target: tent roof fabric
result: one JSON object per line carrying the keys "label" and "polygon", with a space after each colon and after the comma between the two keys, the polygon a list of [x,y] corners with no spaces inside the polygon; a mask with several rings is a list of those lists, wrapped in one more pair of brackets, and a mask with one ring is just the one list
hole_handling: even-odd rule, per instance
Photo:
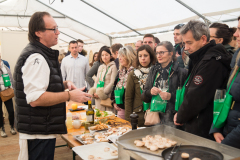
{"label": "tent roof fabric", "polygon": [[48,11],[55,19],[61,32],[59,39],[60,39],[62,44],[74,39],[82,39],[87,44],[99,42],[107,45],[111,45],[111,39],[115,39],[121,37],[137,36],[149,33],[159,33],[172,30],[174,26],[180,23],[186,23],[192,19],[204,20],[201,18],[205,18],[211,22],[224,22],[236,20],[240,13],[240,0],[193,0],[152,0],[148,1],[144,0],[123,0],[119,1],[113,0],[64,0],[64,2],[57,0],[7,0],[0,3],[0,27],[10,30],[23,30],[27,31],[27,28],[30,17],[35,11]]}

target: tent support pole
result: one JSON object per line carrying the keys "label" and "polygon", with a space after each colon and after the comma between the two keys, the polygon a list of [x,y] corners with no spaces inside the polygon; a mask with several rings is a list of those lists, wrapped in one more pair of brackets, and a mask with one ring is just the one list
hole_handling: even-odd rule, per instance
{"label": "tent support pole", "polygon": [[[0,14],[0,16],[11,17],[31,17],[31,15],[19,15],[5,14]],[[65,17],[63,16],[51,16],[54,18],[61,18],[65,19]]]}
{"label": "tent support pole", "polygon": [[75,40],[77,40],[77,39],[61,31],[59,31],[60,33],[65,35]]}
{"label": "tent support pole", "polygon": [[111,37],[109,36],[108,35],[101,32],[93,28],[91,28],[91,27],[76,20],[62,13],[57,10],[56,10],[53,8],[49,6],[38,0],[36,0],[36,1],[49,8],[62,15],[65,17],[70,19],[80,24],[93,30],[104,35],[108,37]]}
{"label": "tent support pole", "polygon": [[189,6],[180,0],[176,0],[176,1],[191,11],[203,19],[207,25],[211,24],[211,21],[209,20],[204,16]]}
{"label": "tent support pole", "polygon": [[142,34],[138,32],[134,29],[130,27],[122,22],[121,22],[118,20],[114,18],[108,14],[104,12],[96,7],[83,0],[81,0],[82,2],[93,8],[103,14],[107,16],[117,22],[128,28],[133,31],[139,35],[140,35]]}

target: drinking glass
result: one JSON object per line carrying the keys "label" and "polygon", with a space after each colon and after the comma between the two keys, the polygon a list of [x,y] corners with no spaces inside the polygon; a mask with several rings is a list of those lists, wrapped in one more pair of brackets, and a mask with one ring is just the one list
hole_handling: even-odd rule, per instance
{"label": "drinking glass", "polygon": [[215,101],[219,101],[220,102],[224,101],[226,90],[224,89],[217,89],[215,93],[214,100]]}
{"label": "drinking glass", "polygon": [[[167,92],[168,88],[168,86],[166,82],[163,82],[162,86],[160,88],[162,92]],[[163,103],[167,103],[167,101],[165,100],[163,100]]]}

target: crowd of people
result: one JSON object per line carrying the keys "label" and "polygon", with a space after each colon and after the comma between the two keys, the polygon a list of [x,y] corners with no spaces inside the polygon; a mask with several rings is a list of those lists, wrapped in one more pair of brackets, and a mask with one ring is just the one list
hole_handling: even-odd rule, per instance
{"label": "crowd of people", "polygon": [[[117,43],[110,46],[102,46],[99,51],[94,53],[90,63],[86,56],[86,51],[82,49],[85,43],[81,40],[69,42],[68,54],[58,56],[59,52],[50,48],[57,44],[57,38],[60,33],[54,20],[48,12],[37,12],[30,18],[28,38],[30,42],[22,52],[15,67],[12,86],[15,92],[16,110],[15,114],[16,120],[16,128],[19,133],[19,140],[20,150],[19,159],[41,159],[41,152],[49,151],[43,156],[53,160],[56,134],[67,134],[65,123],[66,115],[66,101],[85,102],[89,100],[95,101],[95,107],[103,111],[112,111],[120,118],[130,121],[130,115],[134,112],[138,114],[138,127],[163,124],[224,144],[240,148],[240,108],[239,89],[240,75],[237,75],[240,67],[240,32],[240,16],[238,20],[237,28],[229,28],[226,24],[214,23],[209,26],[203,22],[194,19],[185,24],[179,24],[174,28],[173,37],[175,45],[168,41],[160,40],[151,34],[147,34],[135,43],[135,48]],[[229,92],[233,98],[232,106],[225,124],[222,128],[215,128],[213,122],[214,97],[217,89],[227,89],[233,81],[232,87]],[[178,99],[178,90],[182,90],[182,99]],[[181,104],[176,109],[176,103],[181,100]],[[5,67],[4,72],[8,71],[1,61],[1,67]],[[0,119],[0,127],[4,128]],[[13,129],[13,121],[9,120]]]}

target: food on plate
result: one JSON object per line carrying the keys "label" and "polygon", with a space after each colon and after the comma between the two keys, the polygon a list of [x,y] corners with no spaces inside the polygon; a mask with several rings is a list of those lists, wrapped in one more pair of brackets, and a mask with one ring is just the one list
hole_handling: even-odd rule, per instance
{"label": "food on plate", "polygon": [[156,145],[152,144],[150,147],[151,152],[152,151],[154,151],[158,150],[158,147]]}
{"label": "food on plate", "polygon": [[168,148],[172,146],[170,143],[166,143],[165,145],[167,149]]}
{"label": "food on plate", "polygon": [[103,158],[100,157],[98,157],[94,160],[99,160]]}
{"label": "food on plate", "polygon": [[181,157],[187,159],[185,158],[189,158],[189,154],[187,153],[183,153],[182,152]]}
{"label": "food on plate", "polygon": [[111,155],[114,156],[118,156],[118,152],[119,151],[115,150],[111,152]]}
{"label": "food on plate", "polygon": [[104,150],[104,152],[108,152],[110,149],[111,148],[105,147]]}
{"label": "food on plate", "polygon": [[141,147],[145,145],[145,142],[141,141],[138,141],[136,144],[136,146]]}
{"label": "food on plate", "polygon": [[93,137],[90,137],[86,138],[86,141],[93,141],[95,139]]}
{"label": "food on plate", "polygon": [[154,136],[150,135],[146,135],[148,136],[144,137],[140,140],[136,140],[135,139],[134,144],[139,147],[142,146],[144,146],[152,151],[157,151],[155,150],[161,149],[168,148],[177,144],[177,142],[169,139],[167,138],[162,137],[161,135],[156,135]]}
{"label": "food on plate", "polygon": [[194,158],[191,160],[202,160],[199,158]]}
{"label": "food on plate", "polygon": [[136,140],[135,139],[134,144],[137,144],[137,142],[142,142],[140,140]]}
{"label": "food on plate", "polygon": [[108,139],[104,138],[100,138],[99,141],[100,142],[108,142]]}
{"label": "food on plate", "polygon": [[93,155],[89,155],[88,158],[88,160],[93,160],[94,158],[94,156]]}
{"label": "food on plate", "polygon": [[77,110],[78,106],[76,103],[73,103],[71,106],[72,110]]}
{"label": "food on plate", "polygon": [[108,129],[108,126],[104,124],[100,123],[102,124],[99,124],[95,126],[90,127],[90,130],[101,130]]}
{"label": "food on plate", "polygon": [[95,141],[90,140],[89,141],[85,141],[86,144],[91,144]]}
{"label": "food on plate", "polygon": [[108,126],[109,125],[112,127],[123,127],[127,125],[128,125],[128,126],[132,124],[128,121],[123,121],[120,119],[118,119],[114,118],[113,120],[109,120],[108,122]]}
{"label": "food on plate", "polygon": [[159,144],[157,145],[159,149],[164,149],[166,147],[162,144]]}
{"label": "food on plate", "polygon": [[112,112],[108,111],[101,111],[98,109],[96,109],[96,114],[95,112],[96,117],[105,117],[109,116],[114,115]]}
{"label": "food on plate", "polygon": [[86,138],[93,138],[93,135],[89,134],[83,134],[81,137],[82,140],[85,141],[88,139]]}

